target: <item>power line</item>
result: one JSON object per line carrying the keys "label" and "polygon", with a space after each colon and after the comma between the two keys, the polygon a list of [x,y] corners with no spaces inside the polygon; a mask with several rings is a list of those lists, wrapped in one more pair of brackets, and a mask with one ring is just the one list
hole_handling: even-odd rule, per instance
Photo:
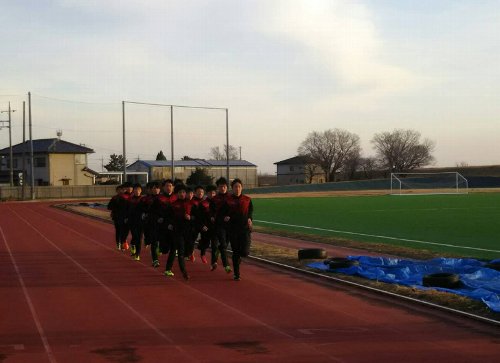
{"label": "power line", "polygon": [[34,96],[45,99],[68,103],[85,104],[105,105],[115,105],[119,106],[120,102],[121,101],[109,102],[97,102],[79,101],[64,99],[47,96],[38,95],[36,94],[32,94],[32,96]]}

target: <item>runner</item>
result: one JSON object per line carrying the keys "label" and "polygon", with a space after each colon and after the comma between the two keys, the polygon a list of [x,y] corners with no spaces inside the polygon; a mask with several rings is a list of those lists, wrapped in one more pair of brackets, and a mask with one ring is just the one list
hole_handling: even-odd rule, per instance
{"label": "runner", "polygon": [[151,200],[150,205],[146,213],[147,223],[149,230],[148,234],[150,237],[150,243],[152,262],[152,266],[156,268],[160,266],[158,255],[159,238],[160,230],[160,226],[163,222],[162,213],[162,204],[160,190],[161,186],[159,182],[153,182],[151,186]]}
{"label": "runner", "polygon": [[232,257],[234,273],[234,280],[239,281],[240,279],[240,269],[241,257],[247,257],[249,253],[251,241],[251,232],[253,224],[252,220],[253,210],[253,205],[250,197],[242,194],[243,189],[243,185],[241,180],[237,178],[231,182],[232,194],[226,199],[227,207],[227,214],[224,218],[224,221],[229,223],[229,231],[231,247],[233,252]]}
{"label": "runner", "polygon": [[138,183],[133,185],[133,191],[132,195],[129,200],[128,220],[130,227],[132,237],[131,242],[131,255],[135,260],[140,261],[140,255],[142,242],[143,224],[142,217],[144,205],[142,201],[145,197],[142,193],[142,186]]}
{"label": "runner", "polygon": [[[206,198],[199,201],[196,210],[196,216],[197,228],[200,233],[200,240],[198,246],[200,253],[200,257],[203,263],[207,263],[206,252],[207,248],[210,246],[212,251],[211,256],[211,265],[216,264],[217,260],[217,240],[215,232],[215,225],[212,221],[212,217],[215,217],[214,205],[212,201],[214,196],[216,195],[216,188],[213,184],[206,187]],[[196,188],[195,193],[196,195],[197,190]]]}
{"label": "runner", "polygon": [[[231,274],[232,270],[227,260],[226,252],[228,244],[228,237],[227,224],[224,220],[224,215],[223,213],[226,208],[226,200],[228,196],[227,190],[228,186],[227,181],[224,177],[220,177],[216,182],[218,194],[212,199],[213,205],[214,203],[213,209],[215,212],[215,216],[211,218],[215,225],[215,230],[217,241],[217,249],[216,254],[219,253],[221,258],[222,263],[226,272]],[[213,272],[217,267],[217,257],[210,267]]]}
{"label": "runner", "polygon": [[170,277],[174,276],[172,268],[177,252],[178,256],[178,263],[184,279],[188,280],[189,276],[186,270],[184,256],[184,247],[187,239],[192,232],[191,225],[191,211],[192,203],[187,199],[186,186],[179,184],[175,186],[176,200],[168,206],[165,210],[164,218],[168,221],[168,229],[173,232],[173,243],[170,249],[167,261],[165,273],[166,276]]}
{"label": "runner", "polygon": [[124,216],[119,215],[119,208],[118,210],[119,203],[119,199],[123,191],[123,187],[124,186],[120,185],[116,187],[116,194],[112,197],[108,203],[107,208],[110,212],[110,215],[114,225],[115,231],[115,241],[117,249],[121,251],[121,240],[122,230],[124,222]]}

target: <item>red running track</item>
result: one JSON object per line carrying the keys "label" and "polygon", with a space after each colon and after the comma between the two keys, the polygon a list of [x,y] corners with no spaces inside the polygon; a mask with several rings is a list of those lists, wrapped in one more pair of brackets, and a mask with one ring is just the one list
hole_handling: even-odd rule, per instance
{"label": "red running track", "polygon": [[150,268],[150,259],[144,249],[141,262],[134,261],[126,254],[114,250],[113,231],[111,225],[51,208],[48,203],[1,203],[0,208],[0,309],[0,362],[342,362],[497,362],[500,351],[500,333],[498,328],[399,303],[374,295],[312,280],[292,273],[248,262],[242,265],[242,281],[236,282],[221,269],[212,272],[198,260],[187,264],[192,279],[186,283],[178,274],[170,280],[163,276],[163,270]]}

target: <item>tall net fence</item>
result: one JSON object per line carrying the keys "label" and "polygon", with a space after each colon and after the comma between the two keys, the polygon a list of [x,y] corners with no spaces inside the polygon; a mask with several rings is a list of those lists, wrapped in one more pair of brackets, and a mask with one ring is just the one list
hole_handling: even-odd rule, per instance
{"label": "tall net fence", "polygon": [[[122,102],[95,103],[54,98],[32,93],[31,101],[32,109],[32,139],[58,138],[58,132],[62,133],[61,139],[93,149],[95,153],[88,155],[88,166],[97,171],[107,171],[104,167],[108,162],[111,154],[123,155],[123,129]],[[155,160],[160,150],[170,161],[172,148],[171,135],[171,108],[167,107],[126,103],[125,108],[125,133],[127,165],[139,160]],[[184,157],[204,159],[212,159],[211,148],[218,147],[222,152],[226,143],[226,116],[224,110],[219,110],[173,107],[174,160],[179,160]],[[26,100],[26,139],[28,139],[28,108],[26,95],[6,95],[0,98],[1,110],[7,110],[9,100],[11,100],[12,114],[12,141],[14,145],[23,142],[22,122],[22,101]],[[8,131],[0,130],[0,140],[2,148],[9,146]],[[3,112],[1,120],[8,118]]]}

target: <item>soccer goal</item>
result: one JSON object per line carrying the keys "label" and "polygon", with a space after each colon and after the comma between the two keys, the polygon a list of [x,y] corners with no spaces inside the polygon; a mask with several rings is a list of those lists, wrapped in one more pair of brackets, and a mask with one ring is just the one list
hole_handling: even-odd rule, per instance
{"label": "soccer goal", "polygon": [[391,173],[390,183],[391,182],[390,190],[392,195],[413,195],[417,194],[421,195],[438,194],[468,194],[468,180],[458,172],[416,173]]}

